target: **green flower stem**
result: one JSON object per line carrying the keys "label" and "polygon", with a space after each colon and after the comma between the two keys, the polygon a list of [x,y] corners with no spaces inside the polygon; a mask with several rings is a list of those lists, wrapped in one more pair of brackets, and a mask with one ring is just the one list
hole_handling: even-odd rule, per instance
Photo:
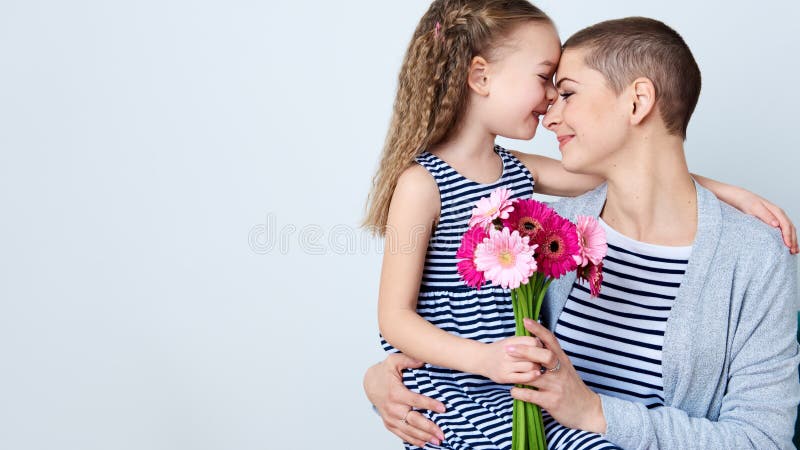
{"label": "green flower stem", "polygon": [[[542,415],[540,406],[514,399],[513,403],[512,434],[512,450],[546,450],[546,445]],[[549,279],[537,271],[530,279],[528,283],[511,290],[511,296],[515,319],[515,330],[517,336],[531,336],[524,326],[523,319],[528,318],[538,321],[545,293],[552,279]],[[520,388],[536,389],[525,385],[516,385]]]}

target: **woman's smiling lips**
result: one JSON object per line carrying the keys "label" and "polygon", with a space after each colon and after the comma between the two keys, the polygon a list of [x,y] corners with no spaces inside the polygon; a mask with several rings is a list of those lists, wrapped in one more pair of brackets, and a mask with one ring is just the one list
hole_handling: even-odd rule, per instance
{"label": "woman's smiling lips", "polygon": [[557,136],[557,139],[559,143],[559,148],[561,148],[567,143],[575,136],[573,135],[563,135],[561,136]]}

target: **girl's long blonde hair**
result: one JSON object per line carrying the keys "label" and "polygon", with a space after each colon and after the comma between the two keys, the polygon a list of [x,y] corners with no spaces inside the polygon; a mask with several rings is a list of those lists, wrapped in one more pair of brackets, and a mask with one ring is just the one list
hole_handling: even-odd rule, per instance
{"label": "girl's long blonde hair", "polygon": [[466,110],[468,94],[467,77],[473,58],[480,55],[489,60],[492,52],[517,25],[531,21],[552,23],[546,14],[526,0],[436,0],[431,5],[418,24],[407,50],[400,72],[392,116],[379,167],[373,179],[368,201],[368,211],[363,224],[376,234],[384,236],[390,202],[399,178],[421,152],[445,140],[456,128]]}

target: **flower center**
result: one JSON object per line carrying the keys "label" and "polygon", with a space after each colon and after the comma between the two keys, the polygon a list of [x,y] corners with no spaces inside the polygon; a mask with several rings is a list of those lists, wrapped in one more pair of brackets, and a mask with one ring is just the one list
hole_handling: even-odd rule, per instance
{"label": "flower center", "polygon": [[496,212],[497,214],[498,209],[495,207],[493,207],[486,212],[486,216],[493,216]]}
{"label": "flower center", "polygon": [[498,256],[498,260],[503,267],[510,267],[514,265],[515,259],[515,255],[511,252],[506,250],[501,252]]}
{"label": "flower center", "polygon": [[541,226],[539,222],[534,219],[530,217],[524,217],[519,220],[518,228],[522,234],[527,235],[533,237],[541,230]]}
{"label": "flower center", "polygon": [[551,238],[551,240],[547,243],[548,253],[549,258],[558,258],[561,256],[563,245],[561,238],[556,236]]}

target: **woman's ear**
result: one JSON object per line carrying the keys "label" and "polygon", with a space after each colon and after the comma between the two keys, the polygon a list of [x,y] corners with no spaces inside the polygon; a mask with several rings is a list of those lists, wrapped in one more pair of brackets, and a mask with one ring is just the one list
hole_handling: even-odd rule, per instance
{"label": "woman's ear", "polygon": [[655,88],[652,81],[647,78],[642,77],[635,80],[630,86],[631,90],[631,97],[630,95],[631,104],[630,121],[631,125],[638,125],[647,118],[655,108],[656,97]]}
{"label": "woman's ear", "polygon": [[469,67],[468,80],[468,85],[474,92],[481,96],[489,96],[489,64],[482,56],[474,56]]}

